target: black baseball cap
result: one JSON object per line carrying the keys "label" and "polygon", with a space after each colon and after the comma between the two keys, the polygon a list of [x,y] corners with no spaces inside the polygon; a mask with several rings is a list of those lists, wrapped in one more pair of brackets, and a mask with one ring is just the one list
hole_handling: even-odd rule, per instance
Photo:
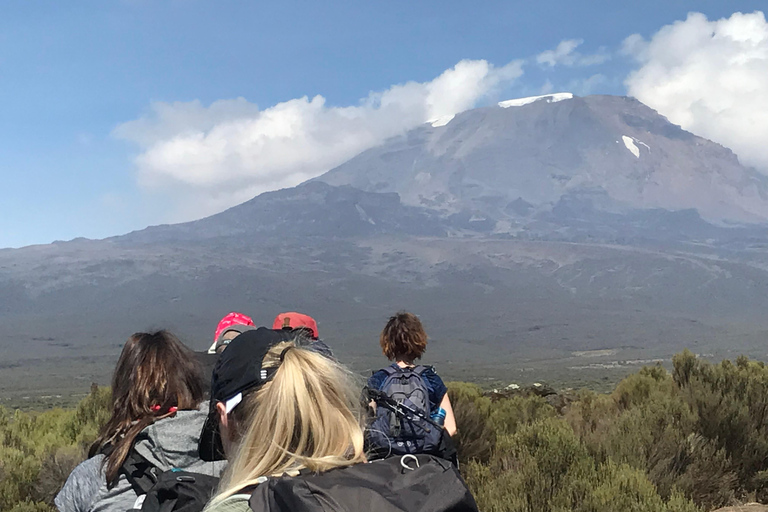
{"label": "black baseball cap", "polygon": [[226,413],[230,412],[242,401],[244,393],[257,389],[272,378],[277,368],[262,368],[262,362],[271,347],[281,342],[291,340],[293,336],[288,332],[261,327],[255,330],[246,331],[232,340],[216,362],[212,374],[209,413],[202,430],[199,442],[199,456],[205,461],[225,460],[219,428],[219,423],[216,402],[225,403]]}

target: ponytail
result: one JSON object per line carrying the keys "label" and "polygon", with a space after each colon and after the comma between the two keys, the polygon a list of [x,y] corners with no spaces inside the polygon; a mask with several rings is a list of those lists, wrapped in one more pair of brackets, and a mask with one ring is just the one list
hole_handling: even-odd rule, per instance
{"label": "ponytail", "polygon": [[292,342],[283,342],[273,347],[264,358],[262,368],[278,367],[272,380],[250,395],[239,407],[247,408],[249,418],[247,429],[240,442],[235,458],[231,461],[219,487],[220,491],[212,503],[217,503],[246,487],[257,484],[260,477],[295,473],[306,468],[316,473],[365,461],[362,424],[363,416],[359,398],[359,389],[352,374],[339,364],[313,351],[298,347]]}

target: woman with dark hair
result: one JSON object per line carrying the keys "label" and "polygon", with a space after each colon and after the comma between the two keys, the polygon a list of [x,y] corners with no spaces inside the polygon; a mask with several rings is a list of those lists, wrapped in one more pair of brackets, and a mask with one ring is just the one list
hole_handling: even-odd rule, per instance
{"label": "woman with dark hair", "polygon": [[[457,430],[455,418],[445,384],[432,367],[415,363],[426,351],[427,335],[418,316],[402,310],[390,318],[380,335],[380,344],[384,355],[394,363],[374,373],[368,380],[367,389],[373,399],[370,404],[376,415],[368,430],[368,439],[371,450],[379,456],[406,453],[444,453],[440,443],[439,431],[434,431],[433,426],[442,425],[446,433],[453,437]],[[413,413],[409,419],[394,417],[396,409],[403,409],[404,405],[428,417],[431,423],[413,426]],[[386,407],[387,402],[398,401],[399,407]],[[395,429],[390,426],[396,421],[400,422],[400,429]]]}
{"label": "woman with dark hair", "polygon": [[223,466],[200,461],[197,451],[199,434],[207,412],[197,410],[203,399],[203,384],[200,369],[191,351],[169,332],[161,331],[153,333],[138,333],[131,336],[124,346],[112,378],[112,416],[102,428],[96,441],[91,446],[88,459],[75,468],[55,500],[59,512],[124,511],[135,508],[139,495],[130,483],[125,465],[132,452],[162,472],[176,467],[199,473],[218,475]]}

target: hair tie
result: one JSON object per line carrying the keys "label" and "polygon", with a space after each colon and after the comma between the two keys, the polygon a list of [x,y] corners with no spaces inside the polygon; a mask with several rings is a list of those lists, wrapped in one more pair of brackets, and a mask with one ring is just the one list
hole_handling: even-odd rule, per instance
{"label": "hair tie", "polygon": [[[156,404],[152,406],[151,407],[151,411],[156,413],[161,411],[162,408],[160,404]],[[178,411],[178,407],[176,406],[170,406],[168,410],[168,414],[172,413],[176,413]]]}
{"label": "hair tie", "polygon": [[284,360],[285,354],[290,350],[296,347],[292,345],[290,345],[283,349],[283,350],[280,355],[280,358],[281,364]]}

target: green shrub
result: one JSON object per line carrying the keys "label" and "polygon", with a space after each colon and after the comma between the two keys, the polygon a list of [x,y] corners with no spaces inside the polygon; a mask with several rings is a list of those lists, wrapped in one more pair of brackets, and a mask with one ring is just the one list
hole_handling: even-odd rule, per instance
{"label": "green shrub", "polygon": [[479,461],[485,464],[490,457],[492,448],[496,441],[496,435],[489,423],[492,407],[491,400],[483,396],[481,388],[473,384],[450,382],[447,387],[458,429],[457,433],[454,437],[461,465],[467,464],[471,461]]}
{"label": "green shrub", "polygon": [[[647,367],[621,381],[610,395],[581,390],[561,415],[540,399],[519,396],[490,400],[475,389],[470,393],[466,387],[457,397],[467,405],[462,417],[472,418],[471,436],[458,438],[459,443],[496,439],[475,461],[463,467],[468,482],[487,510],[577,510],[601,510],[601,501],[622,503],[622,499],[635,500],[629,509],[693,510],[693,503],[707,510],[750,499],[768,502],[768,367],[744,357],[714,365],[699,359],[687,351],[674,356],[672,374],[660,366]],[[614,500],[605,497],[618,492]],[[464,426],[459,418],[459,431]]]}
{"label": "green shrub", "polygon": [[694,357],[692,362],[688,358],[672,376],[659,366],[646,368],[620,382],[610,397],[584,391],[565,416],[599,463],[623,463],[643,472],[656,487],[660,497],[670,499],[674,492],[681,492],[700,505],[708,508],[729,504],[738,495],[743,495],[729,452],[716,441],[700,434],[701,419],[697,408],[688,399],[689,394],[677,384],[680,378],[690,381],[697,364]]}
{"label": "green shrub", "polygon": [[760,475],[767,469],[768,451],[768,371],[764,364],[740,357],[735,365],[726,359],[716,366],[699,359],[686,350],[673,359],[675,381],[685,401],[697,415],[697,423],[694,431],[724,453],[719,458],[727,458],[737,481],[734,491],[736,495],[759,494],[765,498],[764,478]]}
{"label": "green shrub", "polygon": [[85,448],[96,436],[102,422],[109,418],[109,389],[93,387],[89,396],[82,401],[75,410],[66,411],[58,409],[37,413],[10,412],[0,406],[0,510],[22,512],[48,512],[53,510],[53,500],[74,467],[85,458]]}
{"label": "green shrub", "polygon": [[56,512],[56,508],[54,506],[40,502],[24,501],[14,504],[9,510],[8,508],[9,512]]}
{"label": "green shrub", "polygon": [[600,465],[565,420],[547,417],[522,426],[513,435],[500,436],[489,464],[484,465],[476,461],[469,464],[464,471],[467,482],[478,502],[479,508],[485,512],[563,512],[568,511],[591,512],[637,511],[642,512],[693,512],[699,509],[676,490],[667,501],[659,495],[655,486],[641,470],[609,461]]}
{"label": "green shrub", "polygon": [[552,406],[548,404],[544,398],[537,396],[513,396],[513,397],[502,399],[492,403],[489,420],[489,425],[494,433],[498,436],[514,433],[520,426],[529,424],[540,419],[552,418],[556,416],[557,412]]}

